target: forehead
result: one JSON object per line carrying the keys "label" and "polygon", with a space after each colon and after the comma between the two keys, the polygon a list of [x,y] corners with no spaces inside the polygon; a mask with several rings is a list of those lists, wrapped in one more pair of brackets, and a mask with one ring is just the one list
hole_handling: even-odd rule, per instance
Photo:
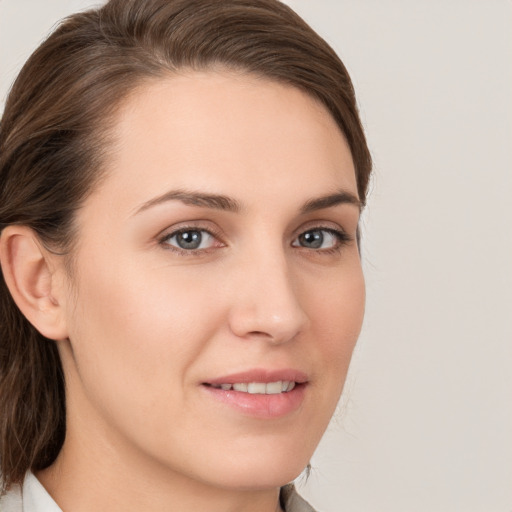
{"label": "forehead", "polygon": [[140,87],[126,100],[119,113],[114,129],[114,147],[107,160],[107,186],[122,190],[127,203],[133,204],[146,200],[168,188],[200,188],[208,192],[232,195],[243,200],[259,194],[269,197],[285,193],[311,196],[342,188],[356,192],[355,172],[349,148],[336,122],[322,104],[296,88],[246,74],[210,71],[206,72],[190,72],[155,81]]}

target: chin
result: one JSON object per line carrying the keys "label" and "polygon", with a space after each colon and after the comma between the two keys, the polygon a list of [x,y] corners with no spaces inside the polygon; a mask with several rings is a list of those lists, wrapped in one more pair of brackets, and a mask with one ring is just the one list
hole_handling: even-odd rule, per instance
{"label": "chin", "polygon": [[246,491],[251,490],[261,490],[281,487],[291,482],[300,475],[306,466],[299,468],[278,467],[271,464],[271,465],[264,468],[260,468],[256,471],[250,470],[241,472],[235,475],[226,475],[221,481],[217,482],[217,486],[221,487]]}
{"label": "chin", "polygon": [[225,460],[224,464],[218,464],[214,474],[217,486],[227,488],[243,490],[255,490],[281,487],[292,481],[302,473],[308,464],[312,454],[301,454],[296,452],[275,451],[269,456],[265,456],[261,452],[257,454],[251,453],[241,456],[233,454],[233,458]]}

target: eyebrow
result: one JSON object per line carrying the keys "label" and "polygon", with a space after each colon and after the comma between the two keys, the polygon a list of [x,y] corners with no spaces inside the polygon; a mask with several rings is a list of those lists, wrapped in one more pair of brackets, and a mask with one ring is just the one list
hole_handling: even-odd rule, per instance
{"label": "eyebrow", "polygon": [[340,190],[338,192],[317,198],[310,199],[302,206],[300,210],[302,214],[308,213],[319,210],[324,209],[342,204],[349,204],[357,206],[360,210],[362,206],[361,202],[357,196],[345,190]]}
{"label": "eyebrow", "polygon": [[241,211],[241,206],[239,202],[234,199],[223,195],[181,190],[172,190],[150,200],[143,204],[136,210],[135,215],[154,206],[170,201],[176,200],[188,205],[203,207],[227,211],[236,213]]}
{"label": "eyebrow", "polygon": [[[235,199],[224,195],[182,190],[171,190],[142,204],[135,212],[134,215],[160,204],[170,201],[179,201],[187,205],[197,206],[207,208],[231,212],[238,213],[243,209],[240,203]],[[350,204],[356,206],[361,209],[361,202],[357,196],[345,190],[341,190],[335,193],[308,200],[304,203],[300,209],[300,213],[304,214],[342,204]]]}

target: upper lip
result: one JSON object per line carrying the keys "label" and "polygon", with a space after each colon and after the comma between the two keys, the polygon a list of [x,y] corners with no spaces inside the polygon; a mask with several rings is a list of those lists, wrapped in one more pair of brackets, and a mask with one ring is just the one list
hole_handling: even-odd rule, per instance
{"label": "upper lip", "polygon": [[256,368],[210,379],[204,383],[207,384],[216,385],[225,384],[248,383],[254,382],[265,383],[284,381],[293,381],[297,383],[304,383],[308,381],[306,373],[296,369],[287,368],[283,369],[272,369]]}

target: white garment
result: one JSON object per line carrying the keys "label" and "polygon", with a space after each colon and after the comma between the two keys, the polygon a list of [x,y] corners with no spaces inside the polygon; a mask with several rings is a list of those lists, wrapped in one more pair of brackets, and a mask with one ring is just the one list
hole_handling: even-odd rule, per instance
{"label": "white garment", "polygon": [[[29,471],[25,478],[22,488],[19,486],[15,486],[5,495],[0,498],[0,512],[62,512],[62,511],[36,477]],[[281,500],[285,508],[286,512],[315,512],[313,508],[297,494],[293,485],[289,484],[281,489]]]}
{"label": "white garment", "polygon": [[62,511],[48,493],[36,477],[29,471],[25,478],[22,489],[18,486],[15,487],[0,499],[0,512],[62,512]]}

